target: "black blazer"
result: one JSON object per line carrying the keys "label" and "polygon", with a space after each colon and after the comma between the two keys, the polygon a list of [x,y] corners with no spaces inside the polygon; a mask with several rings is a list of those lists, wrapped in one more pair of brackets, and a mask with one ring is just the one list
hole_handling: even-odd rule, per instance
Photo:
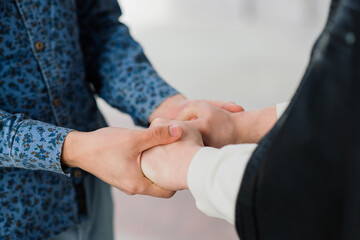
{"label": "black blazer", "polygon": [[236,209],[236,227],[241,240],[330,240],[334,239],[349,240],[360,240],[360,0],[341,0],[332,2],[331,13],[325,29],[315,45],[307,72],[288,108],[271,131],[261,142],[248,163],[239,192]]}

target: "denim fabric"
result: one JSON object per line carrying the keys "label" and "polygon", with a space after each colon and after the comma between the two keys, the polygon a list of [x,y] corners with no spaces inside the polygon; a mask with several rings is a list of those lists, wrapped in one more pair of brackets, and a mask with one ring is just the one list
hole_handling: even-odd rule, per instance
{"label": "denim fabric", "polygon": [[304,77],[288,108],[271,131],[261,142],[248,163],[239,192],[236,209],[236,227],[241,240],[270,240],[337,239],[345,240],[360,239],[360,177],[360,129],[359,125],[360,117],[360,0],[338,0],[332,2],[330,14],[325,28],[314,47],[309,65]]}
{"label": "denim fabric", "polygon": [[131,115],[135,123],[144,126],[148,125],[148,118],[155,108],[168,97],[178,93],[158,75],[145,56],[141,47],[130,35],[127,27],[118,20],[121,14],[117,0],[0,0],[0,206],[0,239],[45,239],[73,227],[86,218],[85,212],[79,204],[80,198],[78,187],[83,177],[67,177],[61,168],[60,159],[63,142],[69,130],[91,131],[107,125],[97,107],[94,96],[98,95],[114,107]]}

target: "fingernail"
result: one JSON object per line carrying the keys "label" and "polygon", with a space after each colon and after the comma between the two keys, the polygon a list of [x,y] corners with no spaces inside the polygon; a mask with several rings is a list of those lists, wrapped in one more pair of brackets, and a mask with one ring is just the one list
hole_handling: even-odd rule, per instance
{"label": "fingernail", "polygon": [[172,125],[169,127],[170,135],[174,137],[179,137],[180,135],[180,131],[181,131],[179,126],[177,125]]}

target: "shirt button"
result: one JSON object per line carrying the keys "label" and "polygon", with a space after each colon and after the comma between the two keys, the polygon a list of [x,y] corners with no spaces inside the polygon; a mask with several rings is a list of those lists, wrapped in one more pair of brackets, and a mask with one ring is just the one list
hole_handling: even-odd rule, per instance
{"label": "shirt button", "polygon": [[43,42],[39,41],[35,43],[35,47],[37,51],[40,51],[44,49],[45,48],[45,44]]}
{"label": "shirt button", "polygon": [[75,178],[79,178],[82,174],[81,170],[75,170],[74,173],[73,172]]}
{"label": "shirt button", "polygon": [[55,107],[59,107],[61,104],[61,100],[59,98],[55,98],[57,99],[54,99],[53,103]]}

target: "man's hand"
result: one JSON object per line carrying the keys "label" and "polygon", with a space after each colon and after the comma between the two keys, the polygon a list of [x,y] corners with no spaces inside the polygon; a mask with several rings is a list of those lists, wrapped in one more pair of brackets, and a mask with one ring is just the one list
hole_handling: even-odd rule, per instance
{"label": "man's hand", "polygon": [[[229,112],[241,112],[245,110],[242,107],[234,103],[230,102],[215,101],[201,100],[187,100],[183,95],[179,94],[167,99],[155,110],[149,118],[149,122],[152,122],[156,118],[179,119],[179,115],[189,106],[195,104],[200,103],[204,106],[213,106],[212,110],[213,109],[221,109],[225,110]],[[201,110],[205,112],[205,109]]]}
{"label": "man's hand", "polygon": [[183,189],[188,189],[187,180],[188,169],[192,159],[196,153],[203,145],[202,139],[199,131],[194,127],[184,122],[180,122],[163,119],[155,119],[149,129],[161,126],[166,126],[170,124],[176,124],[182,126],[184,133],[182,138],[180,141],[167,145],[158,146],[144,152],[141,158],[141,166],[145,176],[161,187],[175,191]]}
{"label": "man's hand", "polygon": [[177,120],[186,121],[191,120],[189,123],[200,131],[202,135],[204,143],[207,146],[217,147],[219,148],[226,145],[238,143],[239,133],[237,128],[234,114],[220,108],[205,103],[199,102],[194,102],[188,105],[178,116]]}
{"label": "man's hand", "polygon": [[205,145],[215,147],[221,147],[230,144],[253,143],[257,143],[271,128],[277,120],[275,107],[264,108],[256,111],[243,111],[235,113],[231,113],[222,109],[209,105],[204,104],[200,102],[194,102],[186,107],[178,116],[178,120],[186,121],[190,121],[189,123],[197,128],[201,132]]}
{"label": "man's hand", "polygon": [[172,143],[180,139],[182,135],[182,129],[178,126],[163,125],[144,130],[131,130],[119,128],[105,128],[92,132],[87,133],[81,132],[70,132],[66,138],[64,143],[62,157],[62,162],[65,166],[72,167],[78,167],[94,175],[113,186],[128,194],[142,194],[166,198],[171,197],[175,192],[166,190],[149,181],[142,173],[140,165],[140,156],[142,152],[155,146]]}

